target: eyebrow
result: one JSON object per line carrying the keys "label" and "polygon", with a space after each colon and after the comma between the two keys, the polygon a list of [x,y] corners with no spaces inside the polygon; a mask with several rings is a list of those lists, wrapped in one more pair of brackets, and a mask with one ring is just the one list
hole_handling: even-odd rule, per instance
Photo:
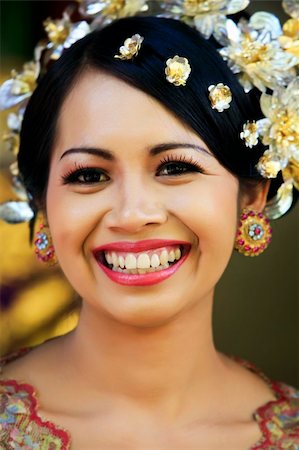
{"label": "eyebrow", "polygon": [[[163,152],[180,148],[184,147],[185,148],[190,148],[207,155],[212,157],[212,154],[205,148],[201,146],[196,144],[175,142],[168,143],[158,144],[148,149],[150,155],[155,156]],[[71,148],[65,151],[60,158],[61,160],[66,156],[70,154],[85,153],[97,156],[102,158],[108,161],[115,161],[116,158],[112,152],[106,149],[95,147],[97,148],[91,147],[79,147],[75,148]]]}

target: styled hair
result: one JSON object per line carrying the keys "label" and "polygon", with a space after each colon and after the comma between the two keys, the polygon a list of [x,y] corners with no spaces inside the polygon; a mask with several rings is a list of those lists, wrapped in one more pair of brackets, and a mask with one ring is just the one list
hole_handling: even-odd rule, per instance
{"label": "styled hair", "polygon": [[[20,147],[18,158],[19,169],[26,187],[36,204],[42,204],[46,193],[51,152],[54,144],[57,125],[61,108],[66,97],[82,73],[89,69],[97,69],[124,81],[156,99],[198,134],[222,165],[241,180],[263,180],[256,169],[256,165],[265,148],[261,143],[251,149],[246,147],[239,135],[246,120],[259,120],[262,116],[259,105],[259,97],[255,91],[246,94],[236,78],[217,51],[216,44],[205,39],[194,29],[177,20],[153,17],[133,17],[118,20],[101,30],[94,31],[71,46],[49,69],[41,79],[27,106],[22,125]],[[175,86],[166,80],[165,71],[166,60],[177,55],[187,58],[191,67],[191,73],[185,86]],[[230,87],[233,99],[228,109],[221,113],[212,109],[208,96],[208,86],[222,82]],[[137,33],[144,37],[140,52],[133,60],[121,60],[114,58],[126,39]],[[274,180],[268,197],[274,196],[279,180]]]}

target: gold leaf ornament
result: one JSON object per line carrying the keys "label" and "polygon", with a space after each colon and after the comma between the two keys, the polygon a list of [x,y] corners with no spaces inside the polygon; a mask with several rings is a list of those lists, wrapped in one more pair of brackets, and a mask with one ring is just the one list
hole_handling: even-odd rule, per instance
{"label": "gold leaf ornament", "polygon": [[167,0],[163,2],[166,11],[175,17],[179,16],[181,20],[196,27],[205,38],[210,38],[217,28],[219,23],[225,20],[227,14],[234,14],[246,8],[249,4],[249,0],[181,0],[177,1]]}
{"label": "gold leaf ornament", "polygon": [[185,86],[188,78],[191,72],[191,68],[187,58],[176,55],[173,58],[169,58],[166,62],[165,75],[166,73],[166,80],[176,86]]}
{"label": "gold leaf ornament", "polygon": [[295,18],[299,18],[299,5],[298,0],[283,0],[282,2],[282,6],[286,13],[292,17]]}
{"label": "gold leaf ornament", "polygon": [[283,171],[283,178],[286,182],[290,180],[297,190],[299,190],[299,161],[294,158],[290,158],[290,159],[287,166]]}
{"label": "gold leaf ornament", "polygon": [[283,26],[283,35],[279,37],[279,41],[283,49],[287,52],[292,54],[298,58],[299,60],[299,18],[294,18],[287,20]]}
{"label": "gold leaf ornament", "polygon": [[265,207],[264,211],[268,218],[272,220],[280,217],[286,213],[292,205],[293,199],[293,185],[290,179],[281,185],[278,190],[276,195],[271,199],[267,203]]}
{"label": "gold leaf ornament", "polygon": [[238,77],[246,92],[248,92],[255,86],[262,92],[266,92],[267,88],[274,90],[277,86],[285,86],[294,78],[299,61],[296,55],[286,50],[280,42],[282,35],[282,30],[279,20],[272,14],[264,12],[257,12],[252,16],[248,22],[240,21],[238,25],[233,26],[235,30],[232,38],[228,37],[228,44],[219,51],[224,60],[228,61],[229,66]]}
{"label": "gold leaf ornament", "polygon": [[71,26],[71,24],[68,17],[64,16],[62,19],[58,20],[53,20],[49,18],[44,21],[44,27],[46,32],[47,32],[49,40],[56,46],[61,45],[64,43],[68,36],[70,32]]}
{"label": "gold leaf ornament", "polygon": [[284,159],[288,160],[293,156],[299,160],[299,104],[298,100],[299,92],[299,77],[297,77],[285,88],[281,88],[273,92],[271,96],[267,94],[262,94],[260,101],[261,108],[265,118],[257,121],[260,136],[263,144],[269,146],[270,150],[282,160]]}
{"label": "gold leaf ornament", "polygon": [[103,2],[106,4],[106,8],[104,9],[104,13],[107,15],[117,15],[121,10],[125,8],[126,4],[126,1],[124,0],[114,0],[107,2],[109,1]]}
{"label": "gold leaf ornament", "polygon": [[[144,12],[148,10],[148,6],[145,0],[80,0],[80,6],[79,10],[84,16],[99,17],[101,23],[107,24],[116,19],[125,17],[132,16],[140,12]],[[102,22],[103,17],[104,21]]]}

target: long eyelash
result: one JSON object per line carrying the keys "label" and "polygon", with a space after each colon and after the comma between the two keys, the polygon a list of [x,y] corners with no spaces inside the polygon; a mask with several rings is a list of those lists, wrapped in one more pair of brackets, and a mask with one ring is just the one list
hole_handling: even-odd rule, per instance
{"label": "long eyelash", "polygon": [[72,178],[76,177],[83,173],[83,171],[88,170],[88,169],[92,170],[92,168],[76,162],[73,164],[75,165],[75,169],[71,169],[63,175],[62,174],[61,179],[63,184],[67,184],[73,181]]}
{"label": "long eyelash", "polygon": [[[160,159],[160,167],[167,163],[178,162],[184,163],[194,167],[204,174],[204,168],[194,159],[192,155],[187,155],[168,154]],[[73,181],[72,178],[78,176],[85,170],[92,169],[91,167],[83,165],[79,163],[75,162],[75,169],[71,169],[63,175],[61,176],[61,180],[63,184],[67,184]]]}
{"label": "long eyelash", "polygon": [[75,169],[71,169],[61,176],[61,180],[63,184],[67,184],[70,180],[73,175],[79,171],[84,169],[87,168],[82,165],[75,162]]}
{"label": "long eyelash", "polygon": [[166,163],[179,162],[185,163],[196,168],[201,172],[205,172],[202,166],[194,159],[192,155],[185,155],[171,154],[167,154],[161,159],[160,160],[160,164],[161,166]]}

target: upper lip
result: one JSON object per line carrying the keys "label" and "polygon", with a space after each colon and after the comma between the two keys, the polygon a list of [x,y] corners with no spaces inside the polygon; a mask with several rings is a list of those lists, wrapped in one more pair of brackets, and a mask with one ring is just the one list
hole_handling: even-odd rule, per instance
{"label": "upper lip", "polygon": [[93,248],[93,253],[104,251],[109,251],[130,252],[134,253],[151,250],[163,247],[170,246],[184,246],[190,247],[191,245],[189,242],[176,240],[154,239],[149,240],[135,241],[136,242],[128,241],[121,241],[105,244],[94,249]]}

